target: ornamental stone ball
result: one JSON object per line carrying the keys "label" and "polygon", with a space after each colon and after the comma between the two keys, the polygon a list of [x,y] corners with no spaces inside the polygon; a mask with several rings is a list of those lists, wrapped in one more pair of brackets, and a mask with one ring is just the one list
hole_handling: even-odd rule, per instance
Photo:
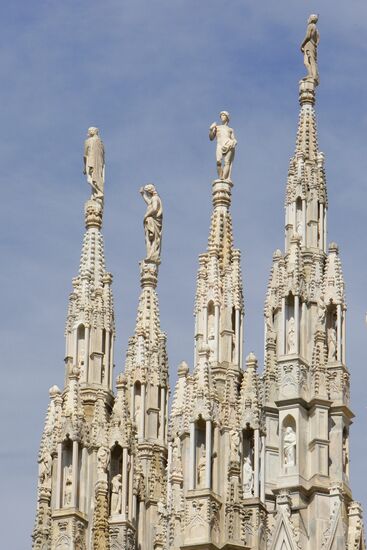
{"label": "ornamental stone ball", "polygon": [[237,144],[233,129],[229,127],[230,114],[226,111],[222,111],[220,114],[222,124],[219,125],[215,122],[212,123],[209,129],[209,138],[212,142],[215,138],[217,139],[216,156],[216,160],[218,179],[231,181],[232,166],[235,152],[235,148]]}
{"label": "ornamental stone ball", "polygon": [[87,181],[90,185],[92,189],[92,199],[102,202],[104,197],[105,162],[105,152],[103,143],[99,136],[99,130],[95,127],[90,127],[88,130],[88,136],[85,141],[84,150],[84,168],[83,172],[87,177]]}
{"label": "ornamental stone ball", "polygon": [[314,14],[309,16],[307,29],[306,31],[306,35],[301,45],[301,50],[304,55],[304,63],[306,67],[308,75],[302,80],[309,80],[313,82],[316,86],[319,84],[319,78],[317,62],[317,49],[319,42],[319,33],[316,24],[318,21],[318,15]]}

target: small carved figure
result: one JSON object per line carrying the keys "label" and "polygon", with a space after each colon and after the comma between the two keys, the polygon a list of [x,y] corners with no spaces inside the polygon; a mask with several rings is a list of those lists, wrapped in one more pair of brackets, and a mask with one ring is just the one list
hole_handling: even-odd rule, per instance
{"label": "small carved figure", "polygon": [[64,471],[65,475],[65,480],[64,499],[64,506],[67,507],[71,505],[72,489],[72,465],[68,465],[70,466],[66,466]]}
{"label": "small carved figure", "polygon": [[110,450],[103,446],[98,449],[97,456],[97,471],[100,473],[107,473],[108,467],[109,467],[110,457]]}
{"label": "small carved figure", "polygon": [[92,198],[103,202],[104,192],[105,157],[104,147],[103,143],[99,136],[99,130],[95,127],[90,127],[88,130],[88,137],[85,141],[84,150],[84,168],[83,173],[87,176],[87,180],[92,189]]}
{"label": "small carved figure", "polygon": [[137,404],[134,416],[134,420],[136,425],[136,428],[138,436],[140,435],[141,425],[141,411],[140,406],[141,405]]}
{"label": "small carved figure", "polygon": [[230,433],[230,461],[237,462],[239,461],[240,457],[240,437],[238,431],[234,429],[232,429]]}
{"label": "small carved figure", "polygon": [[318,306],[318,320],[317,322],[318,326],[323,327],[325,322],[326,316],[326,305],[324,300],[324,296],[321,294],[319,299]]}
{"label": "small carved figure", "polygon": [[172,452],[172,456],[171,471],[177,473],[181,472],[181,464],[180,457],[181,453],[180,450],[181,444],[180,439],[177,435],[173,443]]}
{"label": "small carved figure", "polygon": [[272,307],[270,303],[266,304],[265,315],[266,330],[267,336],[274,331],[273,311]]}
{"label": "small carved figure", "polygon": [[198,470],[198,487],[204,487],[205,481],[206,460],[206,451],[203,443],[200,448],[200,457],[198,463],[197,472]]}
{"label": "small carved figure", "polygon": [[336,331],[334,327],[330,327],[328,330],[328,361],[336,361],[337,344],[337,340]]}
{"label": "small carved figure", "polygon": [[288,337],[287,341],[288,347],[288,353],[294,353],[296,352],[295,331],[295,322],[294,317],[289,318]]}
{"label": "small carved figure", "polygon": [[212,123],[209,129],[209,137],[211,141],[217,138],[216,159],[217,171],[219,179],[230,181],[231,177],[232,167],[235,152],[235,148],[237,144],[233,129],[228,126],[230,118],[228,111],[223,111],[219,114],[223,124],[219,125],[215,122]]}
{"label": "small carved figure", "polygon": [[121,513],[122,495],[122,478],[121,474],[117,474],[112,478],[111,485],[111,515],[117,515]]}
{"label": "small carved figure", "polygon": [[284,436],[283,445],[284,461],[284,465],[287,467],[295,465],[296,461],[296,434],[292,427],[288,426],[285,431]]}
{"label": "small carved figure", "polygon": [[50,454],[46,453],[48,454],[44,455],[40,463],[39,468],[39,477],[41,485],[48,485],[51,477],[52,462],[52,458]]}
{"label": "small carved figure", "polygon": [[253,493],[254,475],[253,469],[251,463],[250,457],[248,456],[247,456],[244,461],[243,468],[243,486],[244,496],[247,497],[251,497]]}
{"label": "small carved figure", "polygon": [[215,335],[214,330],[215,329],[211,328],[208,335],[208,346],[210,350],[209,357],[209,361],[212,361],[214,357],[215,343]]}
{"label": "small carved figure", "polygon": [[153,184],[149,184],[141,188],[140,192],[147,205],[147,209],[144,218],[144,225],[147,254],[146,259],[156,263],[160,263],[160,257],[162,233],[162,226],[163,212],[161,200]]}
{"label": "small carved figure", "polygon": [[317,63],[317,47],[319,43],[319,33],[316,24],[318,21],[318,15],[312,14],[308,20],[308,24],[307,28],[306,35],[301,45],[301,50],[304,55],[304,63],[306,67],[308,73],[304,80],[312,80],[317,86],[319,83],[319,77]]}

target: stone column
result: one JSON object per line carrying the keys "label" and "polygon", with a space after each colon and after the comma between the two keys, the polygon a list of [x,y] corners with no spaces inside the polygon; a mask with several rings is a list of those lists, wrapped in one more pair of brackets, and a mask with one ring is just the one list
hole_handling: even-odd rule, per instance
{"label": "stone column", "polygon": [[163,443],[165,440],[165,399],[166,401],[165,392],[165,388],[161,386],[160,390],[161,400],[160,421],[161,424],[160,429],[161,439]]}
{"label": "stone column", "polygon": [[75,327],[73,331],[73,365],[76,366],[77,366],[78,362],[78,345],[77,347],[78,339],[78,327]]}
{"label": "stone column", "polygon": [[127,447],[123,447],[122,466],[122,489],[121,487],[122,493],[122,508],[121,512],[125,521],[126,519],[126,510],[128,502],[128,451]]}
{"label": "stone column", "polygon": [[257,427],[254,431],[254,498],[259,497],[259,430]]}
{"label": "stone column", "polygon": [[303,246],[307,246],[307,235],[306,216],[306,201],[304,198],[302,201],[302,221],[303,241]]}
{"label": "stone column", "polygon": [[111,349],[109,362],[110,364],[110,375],[109,388],[112,392],[113,383],[113,379],[114,359],[114,338],[112,332],[111,334]]}
{"label": "stone column", "polygon": [[219,354],[220,336],[219,331],[220,333],[220,322],[219,315],[220,311],[219,309],[219,305],[215,305],[215,344],[214,357],[214,361],[218,362],[219,360],[220,355]]}
{"label": "stone column", "polygon": [[71,504],[73,508],[77,507],[79,472],[79,442],[74,439],[72,450],[72,491]]}
{"label": "stone column", "polygon": [[211,420],[206,420],[206,482],[205,484],[206,488],[210,489],[211,487],[211,469],[212,447],[212,431]]}
{"label": "stone column", "polygon": [[90,328],[89,326],[85,326],[85,355],[84,359],[85,369],[85,381],[88,382],[89,380],[89,361],[90,341]]}
{"label": "stone column", "polygon": [[134,457],[132,453],[130,456],[129,484],[129,492],[128,490],[129,495],[128,516],[130,521],[132,522],[136,516],[136,498],[134,495],[134,490],[133,492],[134,484]]}
{"label": "stone column", "polygon": [[[130,391],[131,393],[131,417],[132,421],[134,421],[135,409],[135,385],[134,383],[131,387]],[[139,427],[138,428],[139,430]]]}
{"label": "stone column", "polygon": [[324,252],[326,252],[327,248],[327,211],[325,208],[324,215]]}
{"label": "stone column", "polygon": [[189,489],[191,490],[195,488],[196,475],[195,452],[195,422],[190,422],[190,436],[189,459]]}
{"label": "stone column", "polygon": [[346,311],[345,307],[342,311],[342,361],[345,366],[346,363]]}
{"label": "stone column", "polygon": [[295,337],[296,349],[296,353],[299,354],[300,350],[300,317],[299,312],[300,314],[299,300],[299,296],[295,294],[294,299],[294,303],[295,323]]}
{"label": "stone column", "polygon": [[144,383],[142,384],[141,385],[141,438],[144,439],[145,435],[145,414],[146,394],[146,384]]}
{"label": "stone column", "polygon": [[319,218],[320,230],[319,241],[319,245],[322,250],[324,250],[324,205],[321,203],[320,202],[319,209],[320,207]]}
{"label": "stone column", "polygon": [[261,488],[260,497],[262,502],[265,503],[265,437],[263,434],[261,437]]}
{"label": "stone column", "polygon": [[106,331],[105,342],[105,386],[110,389],[110,381],[111,377],[110,366],[110,345],[111,335],[109,331]]}
{"label": "stone column", "polygon": [[62,443],[58,443],[57,448],[57,472],[56,493],[56,509],[60,509],[62,505]]}
{"label": "stone column", "polygon": [[341,348],[342,350],[342,313],[341,304],[338,304],[337,307],[337,359],[340,363],[342,359]]}
{"label": "stone column", "polygon": [[237,365],[240,366],[241,345],[240,338],[241,338],[240,333],[241,335],[240,314],[240,310],[236,308],[235,313],[235,339],[236,347],[235,345],[236,352],[236,356],[235,360]]}
{"label": "stone column", "polygon": [[307,339],[307,306],[305,302],[302,302],[302,306],[301,309],[302,313],[301,320],[301,329],[302,341],[302,345],[300,348],[300,354],[303,356],[307,357],[307,351],[306,347]]}
{"label": "stone column", "polygon": [[282,310],[281,314],[282,316],[281,328],[280,349],[280,353],[281,355],[285,355],[286,347],[286,306],[285,297],[283,297],[282,300]]}
{"label": "stone column", "polygon": [[203,333],[203,340],[205,345],[207,344],[208,336],[208,307],[206,306],[203,311],[204,322]]}

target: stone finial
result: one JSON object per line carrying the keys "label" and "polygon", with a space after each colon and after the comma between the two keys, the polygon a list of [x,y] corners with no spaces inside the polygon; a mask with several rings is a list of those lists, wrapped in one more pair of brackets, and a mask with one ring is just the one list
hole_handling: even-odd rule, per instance
{"label": "stone finial", "polygon": [[214,209],[221,207],[228,211],[231,203],[231,190],[233,186],[232,182],[228,181],[224,181],[220,179],[213,181],[212,188],[212,196]]}
{"label": "stone finial", "polygon": [[338,254],[339,248],[337,244],[338,243],[332,242],[329,245],[329,253],[333,253]]}
{"label": "stone finial", "polygon": [[178,376],[181,377],[186,377],[189,371],[189,369],[188,364],[184,361],[182,361],[179,366],[178,369]]}
{"label": "stone finial", "polygon": [[217,172],[219,180],[230,181],[231,179],[232,164],[234,159],[235,149],[237,143],[233,129],[228,126],[230,118],[228,111],[221,111],[220,116],[222,124],[219,125],[215,122],[212,123],[209,129],[209,139],[212,141],[217,138],[216,157]]}
{"label": "stone finial", "polygon": [[246,362],[247,366],[257,366],[257,359],[254,353],[252,352],[250,352],[246,359]]}
{"label": "stone finial", "polygon": [[61,391],[57,385],[53,385],[49,390],[49,394],[50,398],[54,398],[62,393],[61,392]]}
{"label": "stone finial", "polygon": [[102,220],[103,210],[102,203],[96,200],[90,199],[85,204],[85,221],[86,229],[93,228],[101,229],[102,225]]}
{"label": "stone finial", "polygon": [[141,288],[150,287],[156,288],[157,284],[158,276],[158,264],[155,262],[146,260],[140,261],[141,283]]}

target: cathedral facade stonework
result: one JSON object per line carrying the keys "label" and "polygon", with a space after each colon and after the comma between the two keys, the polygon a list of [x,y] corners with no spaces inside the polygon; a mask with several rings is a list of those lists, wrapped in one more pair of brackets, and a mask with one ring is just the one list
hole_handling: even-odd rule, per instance
{"label": "cathedral facade stonework", "polygon": [[199,258],[195,301],[194,364],[192,372],[184,361],[180,364],[169,412],[169,374],[165,335],[160,326],[157,286],[161,255],[163,204],[154,185],[150,184],[139,190],[147,206],[144,221],[147,256],[140,264],[141,286],[135,331],[129,340],[124,372],[113,378],[115,333],[112,276],[105,268],[102,229],[104,193],[104,148],[97,128],[89,128],[84,157],[85,173],[93,192],[85,207],[85,230],[78,276],[73,279],[66,324],[65,388],[52,387],[39,454],[38,499],[33,537],[33,550],[315,550],[365,550],[361,504],[353,500],[350,484],[349,434],[353,416],[350,406],[350,375],[346,362],[346,309],[344,282],[337,244],[327,242],[327,193],[323,154],[318,149],[315,104],[319,76],[317,66],[317,16],[311,15],[302,47],[307,75],[299,84],[300,113],[295,152],[289,164],[285,204],[285,251],[275,250],[264,307],[265,357],[261,375],[254,353],[243,360],[244,303],[239,249],[235,249],[230,208],[234,187],[231,176],[237,142],[226,111],[220,114],[222,124],[211,124],[209,138],[217,141],[216,158],[218,177],[212,184],[213,206],[207,250]]}

